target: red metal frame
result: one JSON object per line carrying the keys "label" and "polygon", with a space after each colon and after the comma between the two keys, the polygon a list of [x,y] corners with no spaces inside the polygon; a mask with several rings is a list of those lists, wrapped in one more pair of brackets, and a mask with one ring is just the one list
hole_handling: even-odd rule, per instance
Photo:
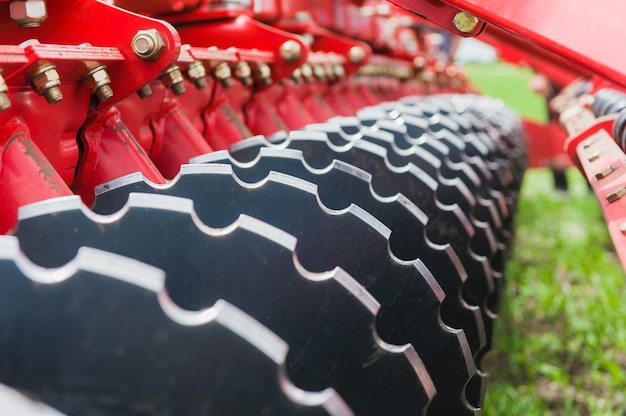
{"label": "red metal frame", "polygon": [[[433,2],[445,4],[470,13],[482,20],[538,46],[604,78],[626,87],[626,57],[616,52],[612,46],[623,36],[623,17],[626,13],[626,2],[611,0],[596,0],[591,7],[582,7],[580,3],[572,4],[571,0],[526,0],[522,2],[515,2],[508,0],[446,0],[442,2],[434,0],[392,0],[396,4],[415,12],[432,7]],[[430,19],[444,26],[449,25],[449,17]]]}

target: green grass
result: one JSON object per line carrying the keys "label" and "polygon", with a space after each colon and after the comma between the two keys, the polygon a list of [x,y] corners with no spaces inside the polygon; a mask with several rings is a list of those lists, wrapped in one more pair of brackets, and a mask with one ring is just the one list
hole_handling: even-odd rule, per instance
{"label": "green grass", "polygon": [[486,397],[485,416],[514,415],[625,415],[626,405],[626,287],[624,274],[615,253],[597,202],[579,173],[574,170],[568,172],[571,190],[568,195],[554,192],[550,173],[544,169],[528,172],[523,186],[516,220],[517,228],[514,246],[507,270],[507,294],[500,317],[495,351],[486,358],[485,367],[491,374]]}
{"label": "green grass", "polygon": [[546,98],[531,91],[528,86],[530,80],[533,74],[532,70],[527,68],[519,68],[509,64],[500,62],[490,64],[468,63],[464,65],[470,78],[474,84],[483,94],[502,99],[506,103],[512,108],[516,110],[524,117],[534,121],[543,122],[547,121],[547,115]]}

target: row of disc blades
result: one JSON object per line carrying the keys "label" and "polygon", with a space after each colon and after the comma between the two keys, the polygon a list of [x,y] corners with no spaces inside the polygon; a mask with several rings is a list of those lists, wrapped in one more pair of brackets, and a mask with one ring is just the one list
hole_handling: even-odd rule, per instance
{"label": "row of disc blades", "polygon": [[194,158],[168,185],[155,185],[136,173],[99,186],[93,208],[84,206],[78,197],[60,198],[22,207],[12,236],[0,238],[1,320],[0,383],[23,392],[68,415],[205,415],[209,414],[274,415],[299,414],[360,415],[468,415],[481,413],[484,377],[479,361],[491,347],[504,281],[504,262],[512,234],[513,213],[525,165],[525,144],[519,119],[499,102],[480,96],[443,95],[408,99],[361,110],[355,117],[336,118],[286,134],[250,138],[230,149]]}

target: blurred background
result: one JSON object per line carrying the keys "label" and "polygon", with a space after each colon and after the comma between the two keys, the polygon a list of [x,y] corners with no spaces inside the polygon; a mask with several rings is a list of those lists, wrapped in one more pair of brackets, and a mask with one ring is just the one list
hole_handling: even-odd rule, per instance
{"label": "blurred background", "polygon": [[[522,188],[516,221],[516,237],[507,270],[507,292],[497,331],[496,349],[485,358],[484,366],[490,376],[484,414],[489,416],[504,415],[626,415],[626,295],[625,274],[616,255],[596,198],[576,168],[565,168],[561,179],[548,167],[528,170]],[[501,99],[527,119],[540,123],[548,122],[547,97],[532,91],[530,85],[535,81],[532,69],[518,67],[499,61],[493,48],[475,39],[461,41],[455,59],[463,63],[470,78],[482,93]]]}

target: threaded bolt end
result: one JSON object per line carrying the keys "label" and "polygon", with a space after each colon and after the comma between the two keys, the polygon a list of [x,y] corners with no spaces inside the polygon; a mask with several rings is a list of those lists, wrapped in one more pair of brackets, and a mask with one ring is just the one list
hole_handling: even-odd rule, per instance
{"label": "threaded bolt end", "polygon": [[184,84],[181,82],[177,83],[175,83],[171,85],[171,89],[176,96],[179,96],[183,94],[186,90]]}
{"label": "threaded bolt end", "polygon": [[101,86],[96,89],[95,93],[101,101],[105,101],[113,97],[113,91],[110,85],[106,84]]}
{"label": "threaded bolt end", "polygon": [[137,90],[137,92],[138,96],[142,99],[144,99],[152,95],[152,91],[151,87],[147,84]]}
{"label": "threaded bolt end", "polygon": [[43,95],[48,103],[51,104],[56,104],[61,101],[62,101],[63,97],[63,95],[59,87],[53,86],[54,87],[47,88],[43,93]]}
{"label": "threaded bolt end", "polygon": [[200,78],[194,79],[193,82],[195,86],[198,90],[205,88],[208,86],[207,78],[206,77],[202,77]]}
{"label": "threaded bolt end", "polygon": [[230,77],[226,78],[224,78],[219,80],[223,88],[228,88],[232,86],[233,82],[232,78]]}

